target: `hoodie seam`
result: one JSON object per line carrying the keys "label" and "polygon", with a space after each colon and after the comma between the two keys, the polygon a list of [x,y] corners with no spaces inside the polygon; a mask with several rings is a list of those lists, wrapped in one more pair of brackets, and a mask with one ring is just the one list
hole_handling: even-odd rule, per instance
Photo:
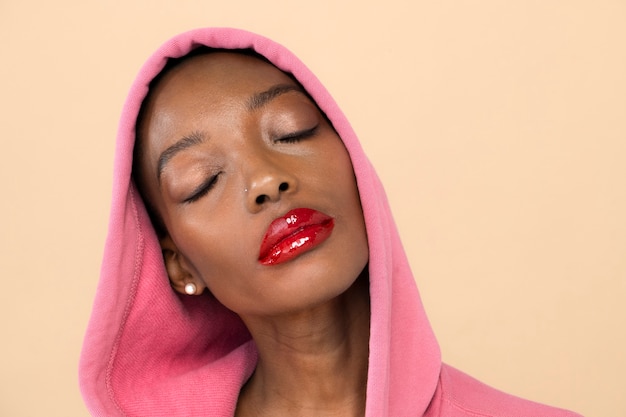
{"label": "hoodie seam", "polygon": [[[447,398],[442,399],[451,406],[462,411],[467,414],[474,416],[481,417],[495,417],[495,415],[491,413],[486,413],[467,408],[462,405],[454,400]],[[510,415],[507,417],[515,417],[511,415]]]}
{"label": "hoodie seam", "polygon": [[133,277],[131,284],[130,295],[126,303],[119,330],[116,336],[107,366],[106,377],[106,386],[110,399],[122,416],[127,416],[117,399],[112,384],[112,372],[117,355],[118,347],[125,329],[130,312],[135,299],[138,281],[142,265],[142,257],[144,249],[144,242],[143,235],[135,198],[132,188],[128,188],[128,194],[130,199],[134,223],[137,230],[137,242],[134,257]]}
{"label": "hoodie seam", "polygon": [[[470,409],[460,403],[455,396],[453,392],[448,393],[447,388],[447,383],[443,380],[449,378],[447,370],[443,366],[440,374],[441,388],[441,402],[446,403],[453,407],[462,411],[466,414],[469,414],[478,417],[495,417],[495,415],[491,413],[487,413],[473,409]],[[506,416],[509,417],[515,417],[513,416]]]}

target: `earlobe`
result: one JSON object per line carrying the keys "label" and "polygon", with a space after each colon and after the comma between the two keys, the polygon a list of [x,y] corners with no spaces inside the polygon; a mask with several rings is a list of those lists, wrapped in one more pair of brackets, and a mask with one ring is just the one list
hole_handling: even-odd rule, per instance
{"label": "earlobe", "polygon": [[168,235],[160,239],[160,243],[166,270],[172,286],[178,293],[190,295],[200,294],[205,287],[187,268],[181,258],[180,252],[171,238]]}

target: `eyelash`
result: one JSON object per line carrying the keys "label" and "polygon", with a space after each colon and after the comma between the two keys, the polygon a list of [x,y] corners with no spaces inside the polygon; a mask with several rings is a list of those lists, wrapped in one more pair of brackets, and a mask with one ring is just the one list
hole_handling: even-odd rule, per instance
{"label": "eyelash", "polygon": [[196,201],[208,193],[215,185],[221,172],[217,174],[210,177],[204,182],[194,190],[190,196],[184,200],[184,203],[192,203]]}
{"label": "eyelash", "polygon": [[276,142],[281,143],[295,143],[308,138],[314,136],[319,126],[317,125],[312,128],[305,130],[296,132],[283,136],[276,140]]}

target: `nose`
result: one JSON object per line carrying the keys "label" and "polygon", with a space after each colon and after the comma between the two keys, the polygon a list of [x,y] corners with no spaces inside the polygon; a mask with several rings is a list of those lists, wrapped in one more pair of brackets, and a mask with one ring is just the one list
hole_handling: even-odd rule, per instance
{"label": "nose", "polygon": [[277,163],[272,163],[268,161],[264,161],[257,163],[250,175],[247,186],[244,191],[246,194],[245,198],[247,207],[249,211],[255,213],[260,211],[265,206],[270,203],[280,201],[284,194],[292,193],[296,191],[297,187],[297,180],[286,168]]}

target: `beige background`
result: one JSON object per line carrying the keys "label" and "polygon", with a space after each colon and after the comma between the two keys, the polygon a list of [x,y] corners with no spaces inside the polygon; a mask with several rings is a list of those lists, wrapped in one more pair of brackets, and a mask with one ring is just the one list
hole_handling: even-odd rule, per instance
{"label": "beige background", "polygon": [[162,41],[183,30],[210,25],[242,27],[265,34],[291,48],[319,75],[347,113],[384,181],[419,285],[446,361],[505,391],[598,417],[626,417],[626,215],[626,1],[344,1],[120,1],[33,1],[0,0],[0,106],[1,146],[0,267],[4,282],[0,294],[0,416],[87,416],[76,383],[78,355],[96,286],[107,222],[114,136],[125,93],[141,63]]}

